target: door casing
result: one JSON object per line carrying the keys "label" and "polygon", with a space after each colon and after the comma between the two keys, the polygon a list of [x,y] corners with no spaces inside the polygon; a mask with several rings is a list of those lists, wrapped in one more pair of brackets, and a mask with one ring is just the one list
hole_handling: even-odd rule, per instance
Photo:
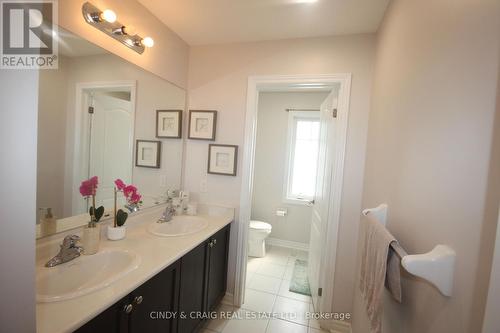
{"label": "door casing", "polygon": [[[247,101],[245,125],[244,153],[242,160],[242,186],[240,200],[240,208],[238,226],[235,287],[233,298],[234,305],[239,306],[243,305],[246,280],[247,248],[251,207],[256,136],[258,98],[260,92],[290,86],[295,86],[303,84],[322,84],[326,86],[338,87],[337,124],[335,133],[334,162],[332,180],[330,186],[331,196],[330,194],[326,242],[322,261],[324,269],[321,275],[321,281],[329,280],[329,284],[323,284],[323,295],[319,311],[331,313],[333,304],[333,279],[335,272],[338,233],[344,169],[345,151],[347,135],[351,81],[351,73],[316,75],[285,75],[263,76],[252,76],[248,77]],[[324,328],[334,324],[325,321]]]}

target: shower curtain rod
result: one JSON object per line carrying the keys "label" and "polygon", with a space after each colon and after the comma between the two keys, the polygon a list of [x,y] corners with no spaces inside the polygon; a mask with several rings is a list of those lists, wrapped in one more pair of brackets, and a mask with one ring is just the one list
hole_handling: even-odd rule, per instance
{"label": "shower curtain rod", "polygon": [[287,112],[300,111],[320,111],[320,109],[308,109],[292,108],[288,108],[284,110]]}

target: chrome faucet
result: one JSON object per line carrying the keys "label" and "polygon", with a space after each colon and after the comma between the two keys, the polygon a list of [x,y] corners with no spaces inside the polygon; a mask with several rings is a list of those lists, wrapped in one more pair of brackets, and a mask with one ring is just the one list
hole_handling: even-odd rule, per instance
{"label": "chrome faucet", "polygon": [[53,267],[72,260],[80,256],[83,251],[83,247],[75,245],[80,239],[80,237],[76,235],[69,235],[64,238],[63,242],[60,246],[60,250],[58,254],[48,261],[45,265],[47,267]]}
{"label": "chrome faucet", "polygon": [[178,197],[180,191],[176,190],[170,190],[170,189],[166,191],[166,197],[167,197],[166,201],[167,205],[161,217],[157,222],[157,223],[161,223],[170,222],[175,214],[176,212],[176,207],[174,207],[172,198],[173,199],[174,197]]}
{"label": "chrome faucet", "polygon": [[161,217],[157,222],[157,223],[161,223],[170,222],[175,214],[176,210],[173,206],[170,198],[168,202],[167,201],[167,206],[164,211]]}

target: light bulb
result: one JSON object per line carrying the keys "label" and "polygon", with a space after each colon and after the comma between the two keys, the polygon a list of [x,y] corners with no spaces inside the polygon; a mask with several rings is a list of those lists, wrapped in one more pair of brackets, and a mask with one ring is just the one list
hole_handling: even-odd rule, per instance
{"label": "light bulb", "polygon": [[144,46],[149,48],[154,46],[154,40],[150,37],[146,37],[141,40],[143,41],[141,41]]}
{"label": "light bulb", "polygon": [[107,9],[103,11],[100,16],[102,19],[110,23],[114,23],[116,21],[117,17],[114,11],[110,10],[111,9]]}

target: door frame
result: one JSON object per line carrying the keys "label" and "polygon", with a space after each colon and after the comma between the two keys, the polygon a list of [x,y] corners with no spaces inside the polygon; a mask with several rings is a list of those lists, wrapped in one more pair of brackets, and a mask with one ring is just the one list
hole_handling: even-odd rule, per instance
{"label": "door frame", "polygon": [[489,282],[488,292],[484,314],[482,332],[485,333],[491,333],[498,329],[498,325],[500,324],[500,320],[498,317],[498,304],[500,304],[500,279],[497,278],[500,276],[500,209],[497,222],[496,237],[494,245],[492,264]]}
{"label": "door frame", "polygon": [[[83,97],[86,90],[98,89],[129,88],[131,93],[131,99],[130,99],[133,124],[132,125],[132,132],[130,136],[130,141],[133,148],[134,146],[136,114],[136,92],[137,80],[118,80],[116,81],[79,82],[76,85],[75,102],[73,115],[74,119],[72,124],[73,128],[73,133],[67,131],[66,136],[73,138],[72,150],[72,154],[66,154],[71,159],[72,167],[72,172],[71,179],[72,183],[71,190],[71,208],[72,212],[77,207],[80,197],[75,193],[75,189],[78,188],[77,184],[81,181],[80,176],[81,172],[81,168],[75,161],[81,154],[82,147],[81,143],[83,115]],[[134,163],[132,163],[131,169],[132,181],[134,176]],[[132,153],[132,161],[134,161],[135,155],[134,148]],[[69,162],[67,158],[65,162]],[[81,214],[86,216],[89,214]]]}
{"label": "door frame", "polygon": [[[243,303],[246,280],[247,247],[251,209],[254,169],[258,103],[259,93],[275,87],[282,87],[287,85],[312,84],[339,85],[339,90],[337,112],[337,130],[335,134],[334,167],[330,189],[331,193],[327,226],[327,239],[325,247],[323,262],[325,268],[319,281],[326,281],[327,277],[334,276],[335,270],[338,233],[344,169],[345,151],[346,146],[350,98],[351,78],[350,72],[341,74],[311,75],[289,75],[249,76],[248,81],[246,115],[245,121],[244,152],[242,162],[242,184],[241,189],[236,264],[235,288],[233,298],[234,305],[239,307]],[[323,294],[319,310],[325,312],[332,312],[333,300],[333,289],[334,283],[323,284]]]}

